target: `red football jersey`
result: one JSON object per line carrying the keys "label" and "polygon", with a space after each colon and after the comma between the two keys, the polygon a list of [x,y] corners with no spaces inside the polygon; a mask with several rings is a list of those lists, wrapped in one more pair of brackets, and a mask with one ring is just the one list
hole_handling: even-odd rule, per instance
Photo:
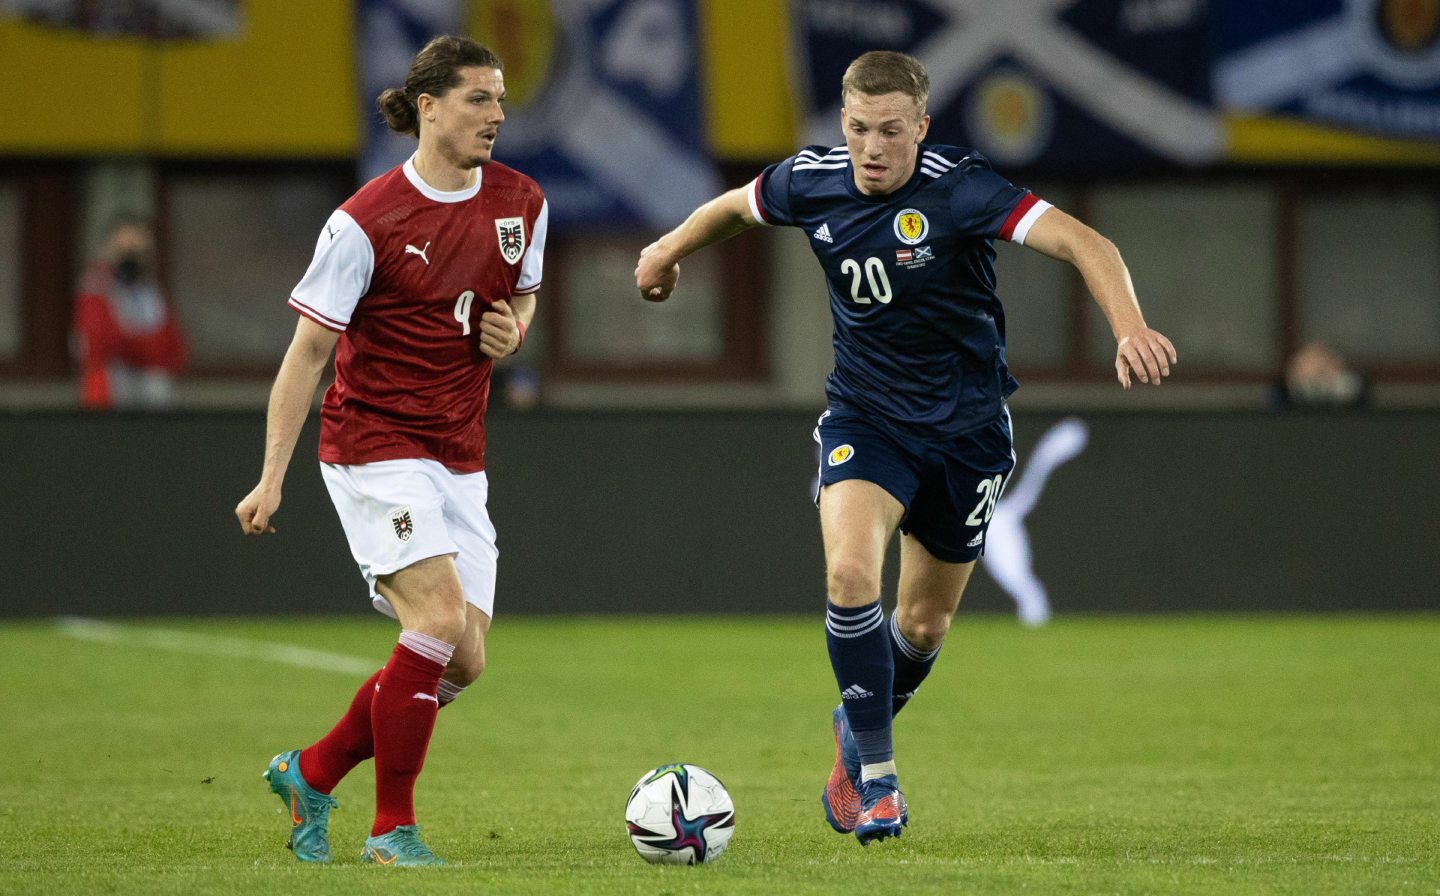
{"label": "red football jersey", "polygon": [[445,193],[430,186],[414,170],[413,159],[366,184],[332,215],[318,241],[311,267],[293,292],[288,304],[317,323],[341,333],[336,352],[336,379],[323,397],[320,460],[348,465],[403,458],[431,458],[460,473],[484,469],[485,423],[492,363],[479,349],[479,318],[493,302],[536,291],[540,287],[548,209],[542,192],[532,179],[493,161],[477,170],[477,184],[465,190]]}

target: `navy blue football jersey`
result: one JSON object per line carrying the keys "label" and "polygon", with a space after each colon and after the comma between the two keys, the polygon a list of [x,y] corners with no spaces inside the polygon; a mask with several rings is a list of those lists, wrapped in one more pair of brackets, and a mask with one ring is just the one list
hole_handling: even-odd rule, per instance
{"label": "navy blue football jersey", "polygon": [[826,275],[834,325],[835,367],[825,387],[829,402],[879,415],[925,436],[946,438],[989,424],[1003,412],[1003,399],[1018,387],[1006,365],[1004,314],[995,292],[993,241],[998,238],[1022,243],[1032,224],[1049,205],[997,175],[980,153],[959,147],[920,145],[914,175],[899,190],[873,197],[856,188],[846,148],[809,147],[763,171],[750,188],[751,213],[764,224],[802,227]]}

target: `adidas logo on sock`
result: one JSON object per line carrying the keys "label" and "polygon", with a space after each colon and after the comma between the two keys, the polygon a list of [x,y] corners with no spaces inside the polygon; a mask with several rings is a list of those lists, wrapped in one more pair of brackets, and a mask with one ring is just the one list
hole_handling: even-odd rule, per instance
{"label": "adidas logo on sock", "polygon": [[853,700],[873,697],[874,693],[863,688],[857,684],[853,684],[843,690],[841,695],[843,699],[848,699]]}
{"label": "adidas logo on sock", "polygon": [[829,243],[833,243],[833,238],[828,227],[828,222],[822,224],[813,234],[813,238]]}

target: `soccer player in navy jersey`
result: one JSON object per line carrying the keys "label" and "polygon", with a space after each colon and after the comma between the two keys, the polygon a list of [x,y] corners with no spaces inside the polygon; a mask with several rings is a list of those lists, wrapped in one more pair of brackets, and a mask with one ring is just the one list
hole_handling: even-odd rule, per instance
{"label": "soccer player in navy jersey", "polygon": [[[1004,314],[995,292],[993,240],[1008,239],[1074,265],[1106,316],[1117,342],[1114,372],[1126,390],[1133,380],[1159,385],[1177,359],[1172,342],[1145,324],[1125,265],[1113,244],[1090,228],[996,174],[981,154],[961,147],[926,144],[928,76],[918,59],[896,52],[869,52],[852,62],[842,80],[844,147],[811,146],[763,171],[750,185],[721,194],[641,252],[636,284],[644,299],[663,302],[676,289],[682,257],[759,224],[802,227],[825,273],[834,324],[835,366],[826,383],[827,406],[814,435],[823,447],[818,502],[827,569],[827,644],[842,703],[831,713],[837,758],[821,797],[827,820],[840,833],[852,832],[862,844],[898,835],[909,821],[892,749],[891,723],[930,671],[983,544],[992,511],[1015,462],[1005,398],[1018,386],[1005,365]],[[887,625],[880,604],[882,564],[887,543],[897,528],[902,532],[897,606]]]}
{"label": "soccer player in navy jersey", "polygon": [[377,810],[361,861],[397,866],[442,864],[418,836],[413,795],[438,712],[481,674],[493,608],[498,552],[486,505],[485,416],[493,361],[519,350],[541,281],[549,207],[535,181],[491,159],[506,96],[499,57],[468,39],[446,36],[433,39],[413,60],[403,88],[386,89],[376,102],[392,130],[419,138],[413,157],[367,184],[332,214],[319,235],[310,267],[288,300],[300,319],[270,396],[264,463],[260,481],[234,511],[246,535],[272,533],[284,475],[328,357],[335,350],[335,379],[321,408],[320,469],[375,608],[398,620],[402,630],[385,666],[365,681],[335,726],[313,745],[276,755],[264,776],[291,816],[290,848],[301,862],[330,860],[327,822],[334,786],[360,762],[375,758]]}

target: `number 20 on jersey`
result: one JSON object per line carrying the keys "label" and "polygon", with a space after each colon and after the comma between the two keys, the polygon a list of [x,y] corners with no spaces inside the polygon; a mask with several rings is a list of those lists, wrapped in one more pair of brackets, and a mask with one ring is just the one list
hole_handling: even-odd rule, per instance
{"label": "number 20 on jersey", "polygon": [[[851,299],[857,304],[867,305],[877,301],[882,304],[887,304],[892,300],[893,294],[884,263],[880,258],[872,256],[860,262],[850,258],[843,259],[840,266],[842,274],[849,275],[851,279],[850,288]],[[869,295],[862,295],[862,289],[867,284],[869,288]],[[866,282],[862,284],[862,276]]]}

